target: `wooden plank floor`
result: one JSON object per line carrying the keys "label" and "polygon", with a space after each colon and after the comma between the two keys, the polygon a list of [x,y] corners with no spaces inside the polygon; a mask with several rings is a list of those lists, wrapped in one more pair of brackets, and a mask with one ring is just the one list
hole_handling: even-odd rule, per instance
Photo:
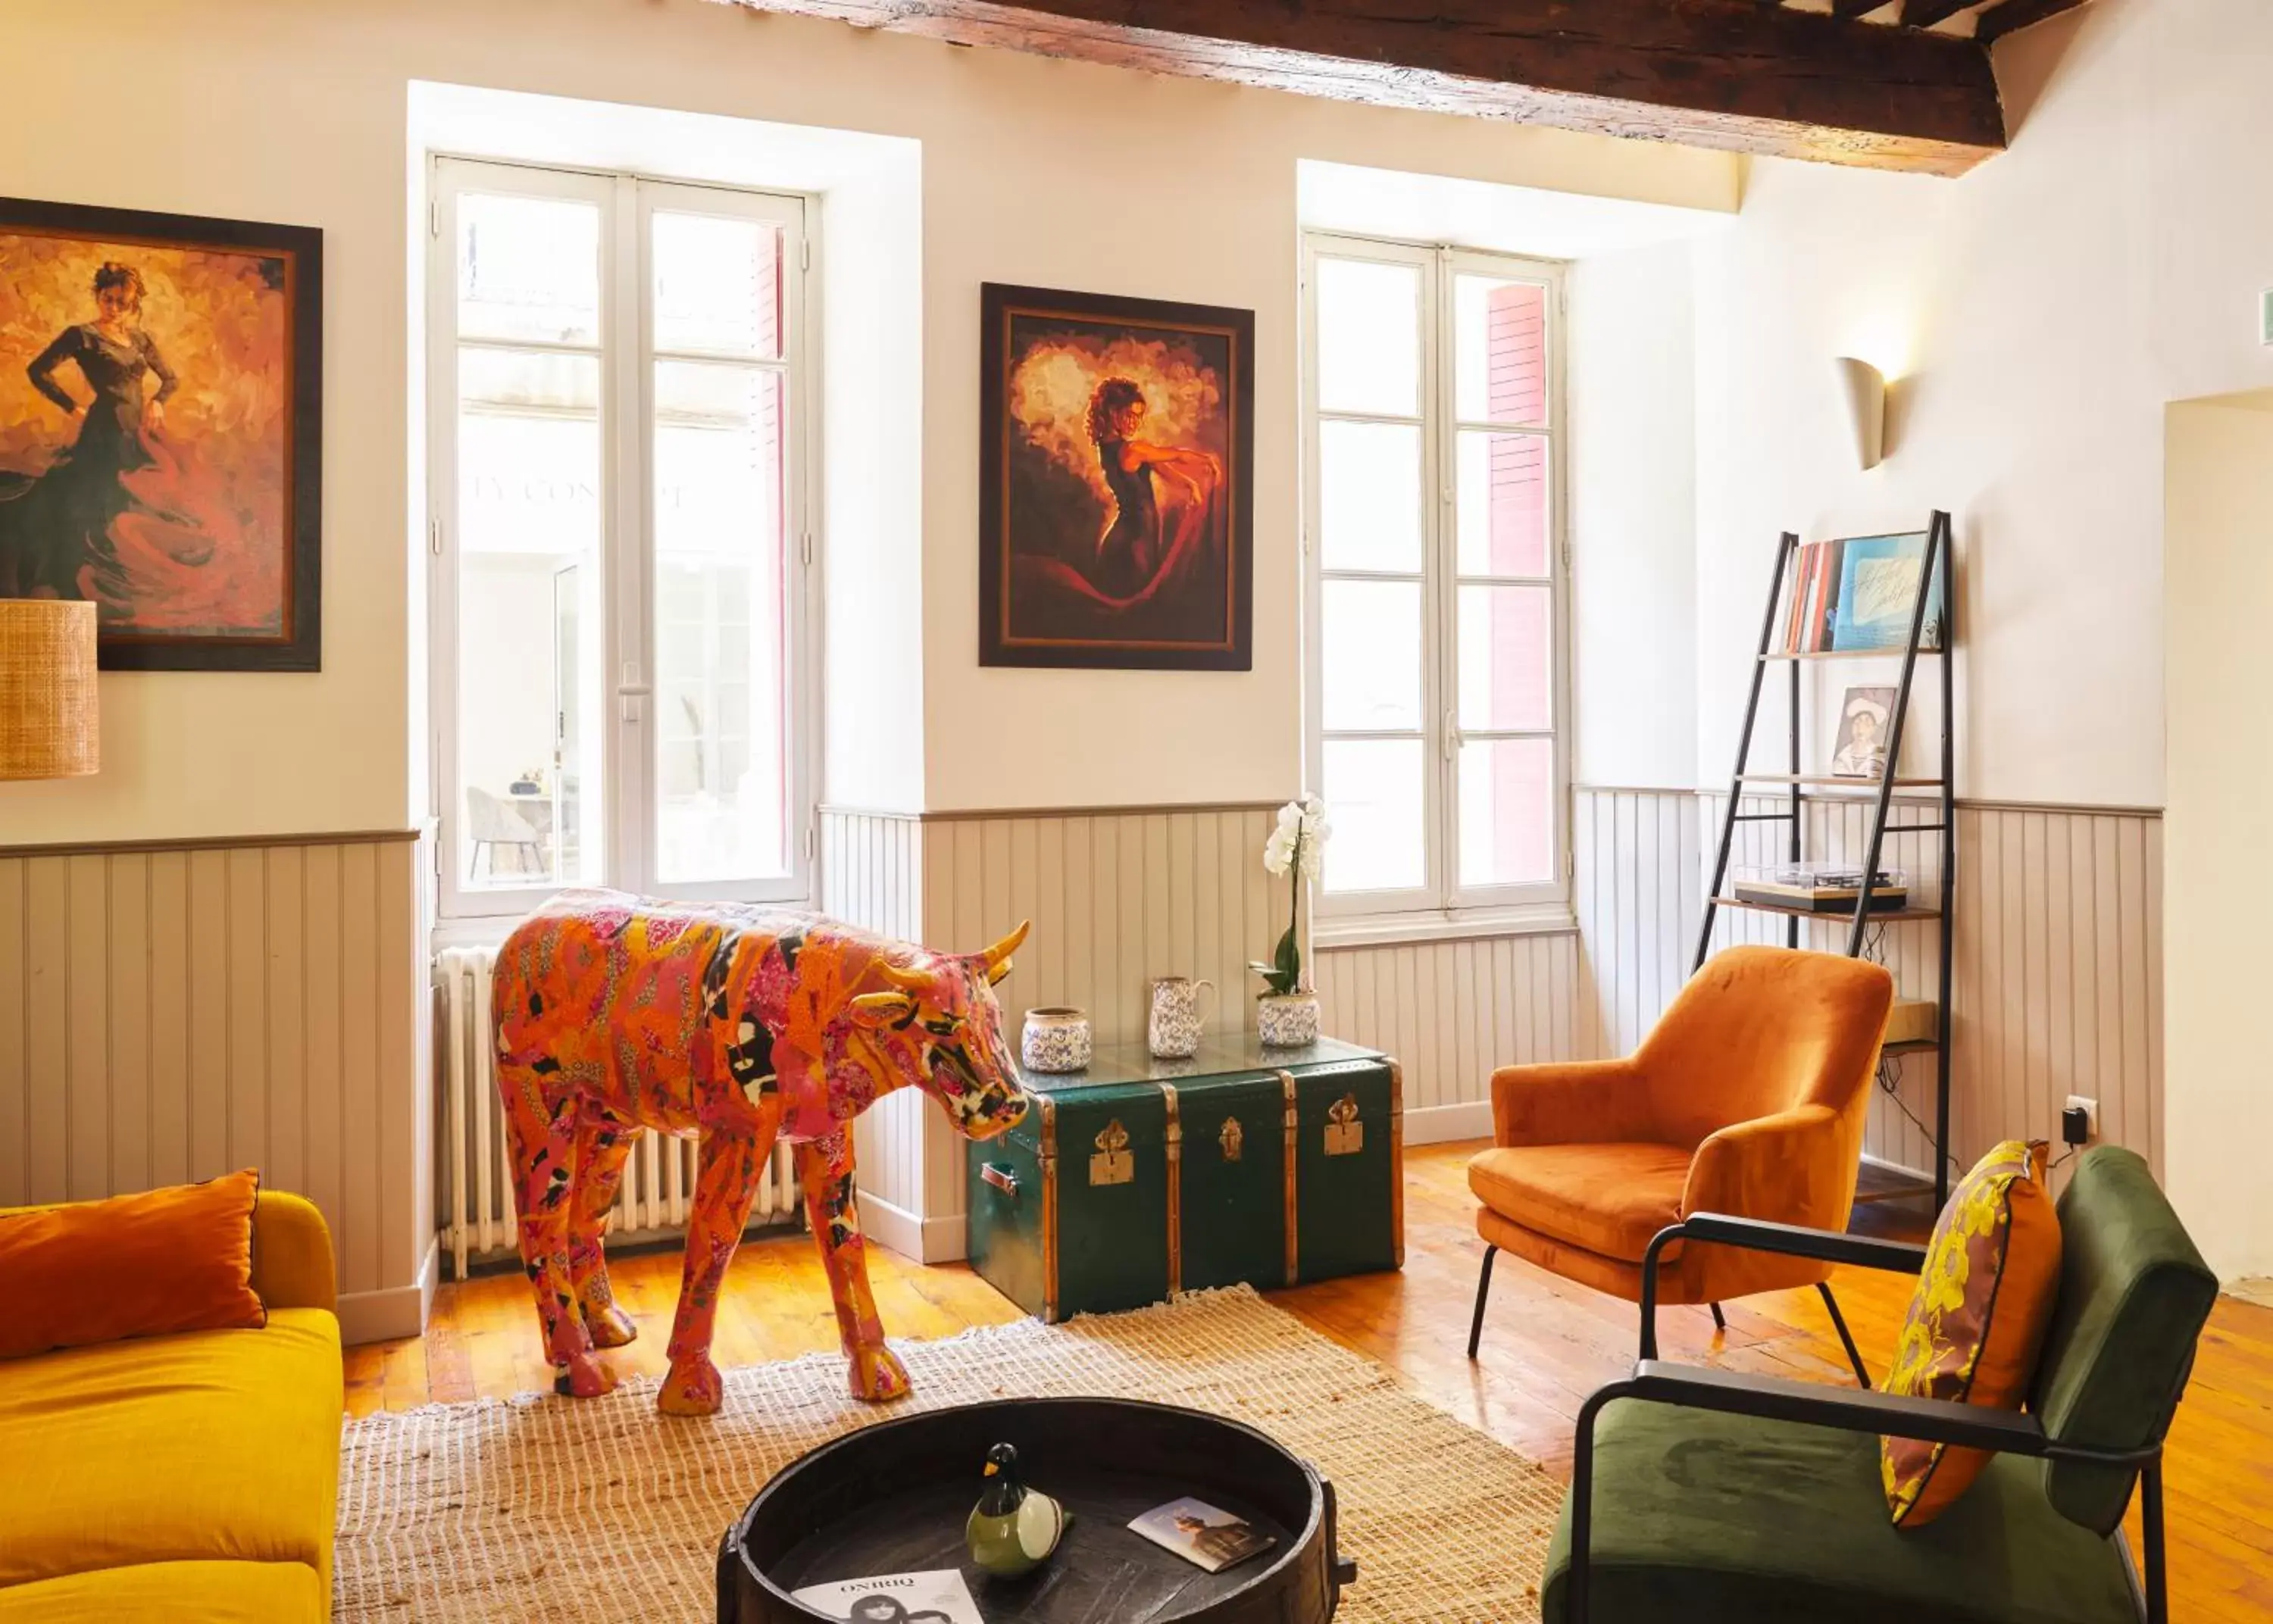
{"label": "wooden plank floor", "polygon": [[[1462,1171],[1472,1145],[1419,1148],[1407,1153],[1407,1262],[1402,1273],[1330,1281],[1270,1295],[1325,1335],[1389,1367],[1415,1393],[1567,1477],[1572,1419],[1586,1393],[1628,1369],[1635,1355],[1635,1310],[1505,1257],[1498,1262],[1481,1359],[1468,1362],[1464,1343],[1481,1251]],[[2183,1624],[2273,1618],[2273,1307],[2221,1299],[2172,1437],[2166,1472],[2174,1618]],[[551,1384],[525,1281],[507,1272],[442,1288],[425,1337],[349,1350],[347,1368],[349,1413],[545,1389]],[[791,1234],[745,1246],[724,1291],[715,1355],[723,1366],[777,1359],[837,1346],[824,1279],[808,1237]],[[1765,1295],[1728,1306],[1729,1331],[1718,1336],[1703,1308],[1668,1309],[1660,1333],[1667,1358],[1830,1381],[1846,1379],[1843,1356],[1812,1291]],[[1018,1318],[1017,1310],[964,1267],[921,1267],[879,1248],[872,1255],[872,1279],[887,1329],[895,1336],[929,1339]],[[641,1326],[640,1340],[607,1356],[621,1373],[659,1372],[679,1278],[676,1252],[626,1257],[611,1269],[618,1295]],[[1834,1285],[1868,1362],[1881,1375],[1909,1297],[1906,1279],[1850,1269]],[[1918,1219],[1879,1209],[1874,1225],[1918,1227]]]}

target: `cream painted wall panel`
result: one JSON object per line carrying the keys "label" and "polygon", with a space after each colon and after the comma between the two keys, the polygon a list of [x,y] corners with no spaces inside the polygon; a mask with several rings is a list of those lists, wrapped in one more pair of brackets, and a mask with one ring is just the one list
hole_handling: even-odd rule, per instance
{"label": "cream painted wall panel", "polygon": [[1690,243],[1675,242],[1579,259],[1568,275],[1568,500],[1573,774],[1581,783],[1659,786],[1692,782],[1696,756],[1696,415],[1694,278]]}
{"label": "cream painted wall panel", "polygon": [[[1489,1074],[1502,1065],[1569,1058],[1567,1007],[1579,943],[1575,933],[1564,932],[1452,941],[1328,949],[1317,955],[1324,1029],[1332,1036],[1382,1049],[1398,1058],[1403,1068],[1408,1142],[1489,1134]],[[1436,1126],[1415,1113],[1444,1112]]]}
{"label": "cream painted wall panel", "polygon": [[[836,484],[847,524],[882,527],[859,564],[920,579],[920,666],[884,655],[905,706],[894,745],[926,760],[837,790],[979,807],[1094,799],[1279,797],[1295,781],[1294,161],[1303,155],[1733,210],[1741,167],[1731,156],[1505,123],[1393,111],[949,45],[685,0],[394,0],[386,5],[307,4],[296,0],[115,0],[99,57],[86,50],[86,9],[73,0],[13,0],[5,11],[11,59],[41,63],[0,109],[10,191],[29,197],[318,226],[326,232],[325,655],[321,674],[105,674],[105,771],[96,779],[0,786],[0,839],[25,842],[399,827],[425,812],[419,773],[424,496],[408,441],[414,255],[405,190],[409,81],[486,86],[919,138],[922,305],[891,336],[915,348],[866,360],[908,392],[875,430],[904,483],[864,505]],[[981,671],[975,664],[978,285],[986,279],[1205,301],[1258,311],[1257,665],[1246,674]],[[839,623],[841,650],[918,627],[918,609],[902,595],[884,621]],[[973,732],[1052,748],[975,749]],[[259,95],[214,96],[220,85],[259,85]],[[26,390],[18,367],[0,389]]]}
{"label": "cream painted wall panel", "polygon": [[2273,411],[2263,396],[2249,401],[2191,402],[2172,408],[2166,425],[2168,559],[2166,616],[2169,692],[2168,1063],[2174,1077],[2168,1125],[2172,1195],[2209,1262],[2226,1279],[2273,1275],[2273,1214],[2262,1170],[2273,1111],[2263,1033],[2266,999],[2262,922],[2273,891],[2264,864],[2264,810],[2273,775],[2257,742],[2273,654],[2264,634],[2263,610],[2273,588]]}
{"label": "cream painted wall panel", "polygon": [[325,844],[0,855],[0,1205],[90,1199],[257,1166],[268,1184],[310,1195],[333,1229],[348,1334],[415,1329],[430,1225],[424,1225],[426,1103],[414,1055],[424,1028],[416,986],[417,844],[362,840]]}
{"label": "cream painted wall panel", "polygon": [[[821,821],[821,910],[865,929],[903,939],[927,939],[921,924],[925,903],[920,825],[913,817],[825,808]],[[874,1104],[855,1124],[855,1149],[862,1195],[919,1216],[923,1209],[920,1156],[923,1113],[935,1109],[916,1090],[903,1090]]]}
{"label": "cream painted wall panel", "polygon": [[1687,978],[1701,908],[1700,807],[1696,797],[1666,792],[1581,790],[1574,797],[1574,901],[1583,941],[1577,962],[1576,1036],[1572,1058],[1596,1058],[1630,1053]]}
{"label": "cream painted wall panel", "polygon": [[[1090,1010],[1099,1043],[1142,1037],[1151,977],[1181,973],[1211,980],[1217,991],[1216,1027],[1242,1029],[1249,1023],[1253,983],[1244,966],[1265,954],[1283,923],[1284,887],[1270,884],[1260,860],[1273,809],[1257,805],[931,818],[920,821],[925,906],[920,934],[930,944],[952,951],[977,951],[1025,918],[1034,929],[999,991],[1008,1037],[1015,1044],[1024,1009],[1044,1004],[1076,1004]],[[934,1108],[880,1120],[878,1137],[893,1141],[894,1203],[920,1192],[928,1218],[958,1220],[964,1209],[962,1145]],[[904,1130],[911,1120],[920,1120],[922,1145],[913,1186],[905,1182]]]}
{"label": "cream painted wall panel", "polygon": [[[2104,1139],[2136,1149],[2159,1171],[2162,1165],[2161,819],[2150,814],[2042,808],[1960,806],[1956,898],[1951,1153],[1960,1171],[2004,1137],[2059,1138],[2059,1109],[2071,1092],[2099,1100]],[[1592,986],[1577,1014],[1596,1023],[1590,1053],[1628,1052],[1687,978],[1723,797],[1677,792],[1581,791],[1578,798],[1579,906]],[[1930,1055],[1889,1062],[1894,1088],[1874,1096],[1864,1143],[1868,1153],[1900,1166],[1931,1171],[1935,1069]],[[1934,926],[1917,922],[1882,926],[1873,950],[1894,970],[1902,997],[1934,998],[1938,962]],[[1820,858],[1861,861],[1870,809],[1859,801],[1837,806],[1810,803],[1808,850]],[[1724,909],[1716,915],[1714,949],[1741,942],[1783,943],[1786,922],[1775,917]],[[1932,894],[1939,886],[1934,840],[1913,835],[1890,844],[1889,863],[1905,869],[1914,893]],[[1782,861],[1782,825],[1739,824],[1731,866]],[[1804,924],[1801,946],[1844,952],[1845,923]],[[1894,820],[1931,820],[1930,804],[1898,803]],[[1782,797],[1747,797],[1747,811],[1781,811]]]}
{"label": "cream painted wall panel", "polygon": [[[1707,784],[1726,771],[1774,535],[1790,527],[1812,538],[1917,528],[1937,505],[1955,515],[1960,569],[1961,784],[1975,798],[2154,806],[2164,805],[2164,411],[2169,400],[2273,385],[2273,351],[2257,342],[2255,309],[2273,260],[2273,224],[2255,156],[2273,136],[2262,65],[2273,56],[2273,10],[2260,0],[2100,0],[1999,42],[1995,52],[2016,126],[2011,151],[1955,183],[1853,174],[1766,160],[1752,165],[1739,224],[1697,244],[1699,769]],[[1875,471],[1857,468],[1834,391],[1833,357],[1872,359],[1897,380],[1892,455]]]}

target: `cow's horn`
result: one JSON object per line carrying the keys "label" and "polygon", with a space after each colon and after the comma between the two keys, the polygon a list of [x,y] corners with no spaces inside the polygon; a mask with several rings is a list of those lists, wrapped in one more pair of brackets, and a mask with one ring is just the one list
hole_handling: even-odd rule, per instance
{"label": "cow's horn", "polygon": [[879,973],[893,986],[904,992],[918,992],[930,984],[930,978],[921,971],[899,966],[887,957],[879,957],[876,963]]}
{"label": "cow's horn", "polygon": [[980,956],[990,974],[1005,965],[1011,955],[1025,939],[1031,930],[1031,919],[1020,924],[1010,934],[986,950]]}

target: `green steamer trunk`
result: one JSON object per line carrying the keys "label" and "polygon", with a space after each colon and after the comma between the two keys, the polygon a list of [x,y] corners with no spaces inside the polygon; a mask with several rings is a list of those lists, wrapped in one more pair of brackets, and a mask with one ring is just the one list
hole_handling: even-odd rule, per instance
{"label": "green steamer trunk", "polygon": [[1248,1034],[1210,1041],[1190,1061],[1154,1061],[1139,1044],[1100,1049],[1088,1072],[1062,1077],[1027,1076],[1037,1107],[1004,1139],[969,1146],[969,1255],[974,1269],[1015,1302],[1047,1320],[1148,1306],[1182,1291],[1245,1283],[1265,1288],[1402,1265],[1401,1105],[1398,1066],[1384,1055],[1328,1041],[1294,1052],[1263,1050]]}

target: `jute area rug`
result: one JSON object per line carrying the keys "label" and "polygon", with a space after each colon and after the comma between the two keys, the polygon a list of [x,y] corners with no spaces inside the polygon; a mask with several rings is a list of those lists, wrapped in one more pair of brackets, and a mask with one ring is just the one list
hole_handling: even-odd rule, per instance
{"label": "jute area rug", "polygon": [[541,1395],[372,1415],[346,1424],[336,1563],[338,1620],[476,1624],[576,1620],[711,1624],[715,1552],[726,1528],[776,1469],[832,1436],[893,1414],[1007,1396],[1108,1395],[1182,1404],[1246,1421],[1310,1460],[1338,1489],[1341,1550],[1361,1565],[1337,1620],[1491,1624],[1536,1619],[1536,1589],[1562,1491],[1540,1467],[1399,1388],[1391,1375],[1241,1288],[1190,1295],[1164,1306],[1048,1327],[1031,1320],[933,1343],[896,1343],[916,1387],[911,1401],[875,1410],[844,1396],[842,1360],[822,1356],[726,1372],[724,1408],[709,1420],[672,1419],[653,1410],[655,1379],[632,1380],[606,1397],[580,1402]]}

